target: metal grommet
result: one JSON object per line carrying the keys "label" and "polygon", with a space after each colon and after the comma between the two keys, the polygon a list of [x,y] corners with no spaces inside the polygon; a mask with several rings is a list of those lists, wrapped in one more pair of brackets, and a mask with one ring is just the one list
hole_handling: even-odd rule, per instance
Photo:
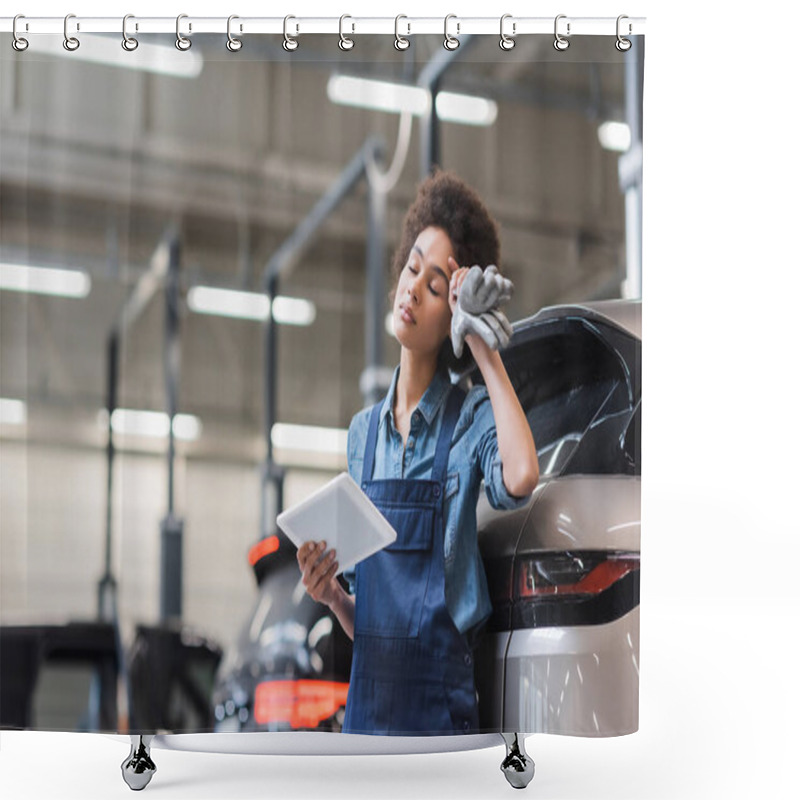
{"label": "metal grommet", "polygon": [[[448,23],[450,19],[458,17],[454,14],[449,14],[445,17],[444,28],[444,32],[445,38],[443,44],[446,50],[453,51],[459,47],[460,42],[456,37],[452,36],[448,32]],[[457,23],[456,29],[458,34],[460,27],[460,23]]]}
{"label": "metal grommet", "polygon": [[[344,51],[350,51],[354,46],[354,41],[346,37],[343,32],[343,23],[345,19],[352,19],[351,15],[345,14],[340,17],[339,28],[339,33],[340,39],[338,44],[340,49]],[[352,29],[354,33],[355,27],[353,23]]]}
{"label": "metal grommet", "polygon": [[[617,18],[616,31],[617,40],[615,44],[616,49],[621,52],[626,52],[631,48],[632,42],[628,39],[621,36],[620,29],[620,22],[624,19],[630,19],[625,15],[621,15]],[[632,27],[629,22],[628,29],[629,36],[632,31]]]}
{"label": "metal grommet", "polygon": [[237,52],[242,49],[243,44],[241,40],[234,37],[231,32],[231,24],[234,19],[239,19],[238,15],[232,15],[228,17],[227,26],[227,38],[226,47],[231,53]]}
{"label": "metal grommet", "polygon": [[[563,13],[556,16],[554,24],[554,33],[555,37],[554,44],[554,48],[559,51],[565,51],[569,46],[569,41],[560,34],[558,30],[558,26],[559,20],[568,18]],[[567,36],[569,36],[571,32],[571,26],[569,22],[567,24]]]}
{"label": "metal grommet", "polygon": [[[410,46],[410,42],[407,38],[400,36],[398,28],[399,28],[399,19],[407,19],[407,15],[398,15],[395,19],[395,38],[394,47],[399,51],[404,51]],[[407,23],[408,31],[408,35],[410,35],[410,23]]]}
{"label": "metal grommet", "polygon": [[504,32],[504,23],[507,18],[512,18],[512,14],[505,14],[501,17],[500,24],[500,38],[499,45],[502,50],[507,51],[511,50],[515,45],[515,41],[513,37],[516,35],[516,22],[512,23],[512,35],[510,36]]}
{"label": "metal grommet", "polygon": [[25,18],[24,15],[19,14],[14,17],[12,30],[13,36],[12,47],[18,52],[23,52],[28,48],[29,44],[28,40],[20,36],[17,32],[17,21],[20,19]]}
{"label": "metal grommet", "polygon": [[75,18],[76,14],[66,14],[64,21],[64,40],[63,45],[66,50],[72,52],[78,49],[80,43],[78,39],[69,35],[68,32],[68,20],[71,18]]}
{"label": "metal grommet", "polygon": [[123,19],[122,31],[123,37],[121,45],[126,51],[131,52],[137,49],[139,44],[136,38],[128,36],[126,29],[128,19],[135,18],[133,14],[126,14]]}
{"label": "metal grommet", "polygon": [[[180,21],[184,18],[188,18],[188,14],[179,14],[176,20],[176,40],[175,44],[177,49],[184,51],[188,50],[191,46],[192,42],[189,38],[183,36],[180,31]],[[190,29],[191,31],[191,24]]]}
{"label": "metal grommet", "polygon": [[[286,51],[291,52],[297,49],[299,45],[297,39],[289,35],[287,29],[288,21],[296,19],[293,15],[287,15],[284,19],[284,38],[283,47]],[[296,27],[299,33],[299,26]]]}

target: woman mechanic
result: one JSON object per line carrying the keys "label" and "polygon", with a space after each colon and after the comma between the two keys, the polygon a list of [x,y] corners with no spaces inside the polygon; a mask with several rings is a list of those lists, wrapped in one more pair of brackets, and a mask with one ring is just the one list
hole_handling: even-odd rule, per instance
{"label": "woman mechanic", "polygon": [[[479,731],[472,650],[492,609],[477,540],[476,507],[482,478],[490,505],[501,510],[524,506],[538,481],[538,462],[532,433],[497,350],[508,342],[511,327],[496,305],[510,297],[511,284],[497,273],[499,242],[497,226],[477,193],[452,173],[438,171],[424,181],[406,215],[392,270],[398,281],[392,298],[394,331],[402,352],[384,401],[356,413],[349,427],[347,449],[348,471],[395,528],[398,540],[346,572],[350,593],[338,581],[335,549],[325,553],[326,542],[306,542],[296,554],[307,593],[316,601],[327,604],[355,643],[343,732],[425,736]],[[466,366],[469,354],[462,354],[464,340],[485,381],[465,393],[450,381],[448,370]],[[463,286],[463,301],[459,309],[457,299]]]}

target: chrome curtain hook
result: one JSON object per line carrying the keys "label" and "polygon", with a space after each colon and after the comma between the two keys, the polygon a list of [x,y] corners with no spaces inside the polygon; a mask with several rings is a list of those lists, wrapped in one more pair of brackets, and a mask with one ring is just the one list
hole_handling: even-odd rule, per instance
{"label": "chrome curtain hook", "polygon": [[[284,19],[284,37],[283,48],[290,53],[298,48],[299,44],[296,38],[289,35],[288,30],[288,21],[296,19],[293,15],[287,15]],[[296,28],[299,34],[299,24]]]}
{"label": "chrome curtain hook", "polygon": [[12,29],[13,35],[12,47],[18,52],[23,52],[28,48],[29,44],[28,40],[20,36],[17,32],[17,21],[26,17],[23,15],[19,14],[14,17]]}
{"label": "chrome curtain hook", "polygon": [[242,48],[243,44],[241,40],[233,36],[231,30],[231,24],[234,19],[239,19],[238,15],[232,15],[228,17],[227,26],[227,38],[226,47],[231,53],[237,52]]}
{"label": "chrome curtain hook", "polygon": [[68,30],[68,22],[70,18],[75,18],[76,14],[66,14],[64,21],[64,40],[63,45],[66,50],[72,52],[78,49],[80,43],[78,39],[69,35]]}
{"label": "chrome curtain hook", "polygon": [[136,38],[128,36],[126,28],[128,19],[135,18],[133,14],[126,14],[123,19],[122,31],[123,37],[121,45],[126,51],[131,52],[137,49],[139,44],[138,40]]}
{"label": "chrome curtain hook", "polygon": [[[186,51],[191,47],[192,43],[190,39],[182,35],[180,31],[180,25],[181,19],[188,18],[188,14],[179,14],[176,21],[176,48],[182,51]],[[190,32],[191,30],[191,24],[190,26]]]}
{"label": "chrome curtain hook", "polygon": [[[340,17],[339,28],[339,33],[340,39],[338,44],[341,50],[348,51],[352,49],[354,45],[354,41],[351,39],[344,36],[343,29],[343,24],[345,19],[352,19],[351,15],[345,14]],[[355,32],[355,26],[353,22],[352,27],[352,31]]]}
{"label": "chrome curtain hook", "polygon": [[511,50],[515,45],[515,41],[513,37],[516,35],[516,23],[512,22],[512,33],[510,36],[504,32],[504,23],[506,19],[512,18],[512,14],[505,14],[501,17],[500,24],[500,38],[499,45],[502,50],[507,51]]}
{"label": "chrome curtain hook", "polygon": [[[400,19],[407,19],[407,15],[398,15],[395,19],[395,38],[394,47],[399,51],[405,51],[410,45],[410,40],[399,35],[399,23]],[[407,23],[408,30],[407,35],[410,35],[410,23]]]}
{"label": "chrome curtain hook", "polygon": [[[565,51],[569,46],[569,41],[560,34],[558,28],[559,20],[568,18],[564,14],[560,14],[555,17],[554,30],[555,37],[554,44],[554,48],[559,51]],[[567,37],[571,33],[570,28],[570,24],[568,21],[567,26]]]}
{"label": "chrome curtain hook", "polygon": [[[632,42],[628,39],[621,36],[621,28],[620,24],[623,19],[630,19],[625,15],[621,15],[617,18],[616,29],[617,42],[616,40],[615,45],[616,49],[621,52],[626,52],[631,48]],[[629,22],[628,27],[628,34],[630,35],[632,31],[632,26]]]}
{"label": "chrome curtain hook", "polygon": [[[456,37],[449,34],[448,31],[448,23],[450,19],[457,19],[457,15],[453,14],[449,14],[445,17],[444,28],[444,32],[445,38],[443,44],[445,48],[450,51],[456,50],[459,46],[460,42]],[[457,22],[456,27],[457,35],[460,28],[460,23]]]}

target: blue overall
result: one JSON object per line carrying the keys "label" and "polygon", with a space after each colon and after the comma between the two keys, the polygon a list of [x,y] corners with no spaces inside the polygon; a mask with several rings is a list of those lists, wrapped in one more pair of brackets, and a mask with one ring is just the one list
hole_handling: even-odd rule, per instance
{"label": "blue overall", "polygon": [[451,438],[465,394],[455,386],[449,394],[436,447],[430,480],[372,479],[381,403],[373,409],[366,443],[361,488],[397,531],[397,541],[355,566],[355,593],[354,650],[343,731],[353,733],[412,735],[432,735],[478,732],[478,717],[472,654],[466,641],[453,622],[445,603],[443,506]]}

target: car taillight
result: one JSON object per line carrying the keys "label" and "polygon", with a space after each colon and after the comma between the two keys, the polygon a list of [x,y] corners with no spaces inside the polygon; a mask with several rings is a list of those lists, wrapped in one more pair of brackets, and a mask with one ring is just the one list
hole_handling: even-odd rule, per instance
{"label": "car taillight", "polygon": [[341,682],[304,679],[302,680],[279,680],[262,682],[256,687],[254,707],[254,716],[257,723],[263,725],[270,723],[289,723],[292,728],[315,728],[323,721],[333,716],[346,702],[349,684]]}
{"label": "car taillight", "polygon": [[604,591],[633,571],[639,569],[639,554],[595,551],[589,552],[575,552],[563,551],[519,557],[517,569],[516,596],[522,599],[561,595],[595,595]]}

